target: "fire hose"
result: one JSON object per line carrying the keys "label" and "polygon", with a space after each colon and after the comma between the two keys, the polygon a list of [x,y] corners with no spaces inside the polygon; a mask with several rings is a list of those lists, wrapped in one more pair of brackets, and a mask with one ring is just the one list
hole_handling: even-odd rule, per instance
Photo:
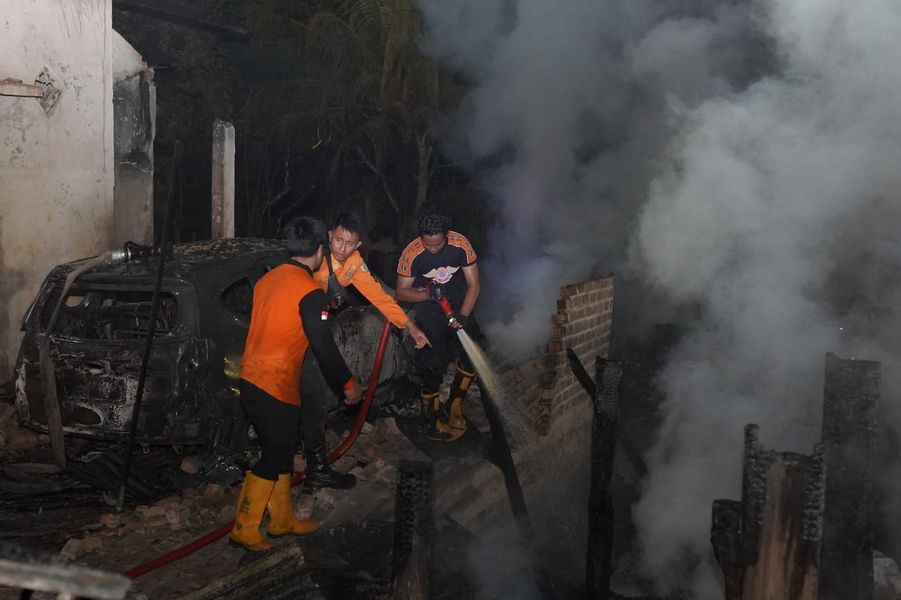
{"label": "fire hose", "polygon": [[[328,457],[328,463],[332,463],[342,456],[355,442],[364,425],[370,409],[390,336],[391,324],[386,321],[381,333],[365,396],[354,425],[348,435],[338,447]],[[231,531],[234,521],[230,522],[184,546],[149,561],[125,572],[125,576],[134,579],[184,557],[218,540],[226,535]],[[292,487],[298,485],[304,480],[305,472],[301,472],[294,475],[291,481]]]}

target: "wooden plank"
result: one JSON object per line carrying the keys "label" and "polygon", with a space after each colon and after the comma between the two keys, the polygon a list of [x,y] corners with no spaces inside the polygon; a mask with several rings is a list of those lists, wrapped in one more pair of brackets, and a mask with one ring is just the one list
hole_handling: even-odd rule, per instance
{"label": "wooden plank", "polygon": [[7,78],[0,81],[0,96],[23,97],[42,98],[44,93],[44,88],[38,85],[26,84],[19,80]]}
{"label": "wooden plank", "polygon": [[100,600],[119,600],[124,598],[131,583],[130,579],[122,575],[89,568],[65,561],[55,556],[29,550],[7,542],[0,542],[0,584],[20,589],[47,592],[54,592],[64,596],[92,598]]}

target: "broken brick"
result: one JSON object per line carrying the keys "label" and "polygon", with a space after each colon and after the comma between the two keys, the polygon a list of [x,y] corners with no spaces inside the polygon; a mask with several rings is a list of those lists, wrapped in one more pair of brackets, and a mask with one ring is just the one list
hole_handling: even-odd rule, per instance
{"label": "broken brick", "polygon": [[180,466],[181,471],[193,475],[198,473],[204,462],[198,456],[187,456],[182,459]]}
{"label": "broken brick", "polygon": [[229,505],[221,508],[217,515],[217,522],[222,523],[228,522],[234,518],[234,506]]}
{"label": "broken brick", "polygon": [[181,497],[177,495],[173,495],[162,499],[156,502],[154,506],[158,506],[163,508],[165,510],[172,509],[176,508],[180,506],[182,501]]}
{"label": "broken brick", "polygon": [[304,457],[302,453],[298,453],[294,455],[293,464],[294,468],[294,472],[302,472],[306,470],[306,462]]}
{"label": "broken brick", "polygon": [[84,553],[97,552],[103,549],[105,543],[103,538],[99,536],[93,536],[84,538],[81,548]]}
{"label": "broken brick", "polygon": [[214,483],[209,483],[206,487],[204,491],[203,498],[215,498],[224,496],[224,490],[222,485]]}
{"label": "broken brick", "polygon": [[82,552],[83,541],[81,539],[71,538],[66,543],[61,550],[59,554],[62,558],[70,560],[75,560]]}
{"label": "broken brick", "polygon": [[179,530],[184,528],[190,526],[191,513],[187,508],[181,507],[181,508],[166,510],[166,519],[172,530]]}
{"label": "broken brick", "polygon": [[161,517],[165,517],[166,508],[158,503],[157,505],[151,506],[142,505],[137,507],[136,512],[143,520],[147,521]]}
{"label": "broken brick", "polygon": [[315,503],[315,497],[309,494],[302,494],[295,503],[294,510],[296,518],[300,520],[308,520],[311,518]]}
{"label": "broken brick", "polygon": [[99,521],[101,525],[107,528],[115,528],[120,526],[123,522],[122,515],[114,513],[106,513],[101,515]]}
{"label": "broken brick", "polygon": [[40,440],[38,435],[32,431],[16,428],[12,428],[7,432],[6,439],[6,448],[10,450],[24,450],[36,447],[40,445]]}

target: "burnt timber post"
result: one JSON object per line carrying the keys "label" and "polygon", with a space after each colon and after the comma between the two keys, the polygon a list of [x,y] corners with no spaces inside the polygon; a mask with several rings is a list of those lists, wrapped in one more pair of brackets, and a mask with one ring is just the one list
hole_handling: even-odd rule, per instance
{"label": "burnt timber post", "polygon": [[741,501],[725,500],[715,500],[713,504],[712,517],[711,542],[713,546],[715,557],[724,575],[725,589],[725,600],[742,600],[742,579],[743,573],[741,531],[742,505]]}
{"label": "burnt timber post", "polygon": [[621,362],[596,357],[596,385],[591,379],[575,352],[571,349],[566,350],[572,372],[591,398],[593,408],[590,487],[588,506],[589,514],[586,565],[585,597],[591,600],[608,598],[612,568],[612,554],[614,527],[614,512],[610,489],[617,436],[617,429],[619,398],[619,387],[622,375]]}
{"label": "burnt timber post", "polygon": [[233,238],[235,234],[235,130],[232,124],[216,119],[213,124],[212,147],[212,179],[211,202],[211,239]]}
{"label": "burnt timber post", "polygon": [[398,476],[396,488],[395,525],[392,565],[393,600],[425,600],[429,598],[431,545],[432,537],[432,464],[426,462],[401,460],[398,465]]}
{"label": "burnt timber post", "polygon": [[823,453],[819,445],[812,456],[766,450],[758,442],[759,430],[755,424],[745,427],[744,458],[740,519],[736,519],[739,508],[734,502],[718,500],[714,503],[712,536],[715,554],[723,569],[726,581],[726,599],[734,600],[817,600],[825,475]]}
{"label": "burnt timber post", "polygon": [[606,599],[609,595],[610,580],[612,575],[612,555],[614,524],[614,511],[610,491],[616,436],[619,386],[622,374],[621,363],[596,356],[596,392],[592,399],[593,417],[592,423],[591,474],[588,508],[589,512],[586,569],[586,592],[589,599]]}
{"label": "burnt timber post", "polygon": [[27,590],[21,597],[31,597],[30,591],[55,593],[58,600],[69,600],[80,597],[91,598],[99,600],[119,600],[125,598],[132,581],[121,574],[103,571],[87,567],[61,559],[55,556],[31,550],[5,542],[0,542],[0,585]]}
{"label": "burnt timber post", "polygon": [[842,359],[830,353],[826,355],[822,437],[826,466],[825,508],[820,588],[822,600],[872,600],[874,592],[873,567],[873,476],[877,434],[877,411],[880,395],[880,362]]}

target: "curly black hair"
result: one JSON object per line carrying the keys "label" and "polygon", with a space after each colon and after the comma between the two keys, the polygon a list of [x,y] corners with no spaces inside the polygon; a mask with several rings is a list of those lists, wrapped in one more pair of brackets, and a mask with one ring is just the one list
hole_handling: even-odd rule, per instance
{"label": "curly black hair", "polygon": [[327,234],[325,224],[320,220],[309,217],[301,216],[293,219],[282,228],[281,235],[287,242],[286,246],[289,256],[297,256],[305,258],[315,255],[320,246],[327,246]]}
{"label": "curly black hair", "polygon": [[438,213],[429,213],[421,217],[418,224],[419,236],[441,234],[447,235],[449,229],[449,221],[446,216]]}

